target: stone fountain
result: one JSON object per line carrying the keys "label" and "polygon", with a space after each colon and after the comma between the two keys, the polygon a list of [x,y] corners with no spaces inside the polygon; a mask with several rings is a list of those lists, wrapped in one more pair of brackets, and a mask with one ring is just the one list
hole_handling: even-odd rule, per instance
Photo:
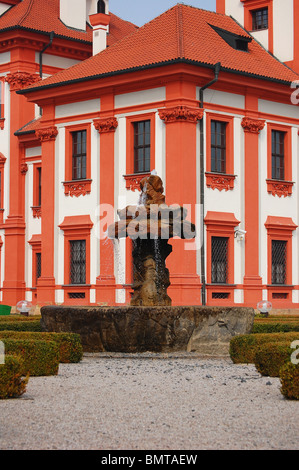
{"label": "stone fountain", "polygon": [[196,235],[196,229],[193,223],[186,220],[187,212],[185,208],[177,205],[167,206],[165,202],[163,183],[159,176],[153,174],[141,180],[140,186],[141,193],[138,206],[130,206],[118,211],[120,221],[109,227],[108,232],[109,238],[116,239],[130,237],[133,242],[133,291],[134,291],[130,305],[135,306],[171,306],[171,300],[167,293],[167,289],[170,285],[169,272],[166,266],[166,260],[172,251],[172,247],[169,243],[169,239],[175,237],[186,239],[193,239]]}
{"label": "stone fountain", "polygon": [[108,238],[115,239],[130,237],[133,243],[133,295],[129,306],[118,307],[88,306],[84,307],[48,306],[41,308],[41,324],[44,331],[80,333],[84,352],[119,352],[123,353],[150,352],[195,352],[202,355],[215,356],[228,356],[230,339],[235,335],[251,333],[254,319],[254,309],[237,307],[173,306],[167,292],[170,282],[169,272],[166,266],[166,260],[173,250],[168,241],[175,236],[184,239],[193,239],[196,234],[196,226],[187,220],[187,212],[184,207],[176,205],[166,205],[162,180],[155,173],[141,180],[139,203],[135,206],[129,206],[118,211],[119,221],[108,228]]}

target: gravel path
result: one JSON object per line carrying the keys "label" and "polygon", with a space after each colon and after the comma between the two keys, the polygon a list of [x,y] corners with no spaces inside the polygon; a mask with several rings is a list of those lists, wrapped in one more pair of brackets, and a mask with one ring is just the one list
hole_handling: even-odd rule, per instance
{"label": "gravel path", "polygon": [[18,399],[0,401],[0,450],[149,450],[284,449],[299,449],[299,403],[287,400],[280,394],[280,380],[260,376],[253,365],[235,365],[228,359],[207,359],[198,357],[146,355],[131,356],[111,355],[94,356],[86,355],[80,364],[60,364],[59,375],[51,377],[30,378],[25,395]]}

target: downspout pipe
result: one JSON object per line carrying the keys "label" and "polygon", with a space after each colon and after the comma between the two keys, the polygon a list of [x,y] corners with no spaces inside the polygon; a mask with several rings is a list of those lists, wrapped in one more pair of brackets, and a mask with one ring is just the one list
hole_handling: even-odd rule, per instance
{"label": "downspout pipe", "polygon": [[[206,304],[206,276],[205,272],[206,268],[205,253],[205,226],[204,222],[205,212],[205,191],[204,193],[205,185],[205,177],[204,147],[205,143],[204,134],[204,116],[200,121],[200,203],[202,212],[201,229],[202,236],[201,245],[201,273],[202,291],[201,295],[202,301],[202,305],[205,306]],[[218,79],[221,67],[221,63],[219,61],[215,66],[214,70],[215,74],[214,79],[200,88],[200,108],[204,108],[204,91],[218,81]]]}
{"label": "downspout pipe", "polygon": [[49,42],[39,53],[39,71],[40,77],[42,80],[42,58],[43,54],[46,50],[47,49],[51,46],[55,35],[54,31],[53,30],[50,34],[50,38]]}

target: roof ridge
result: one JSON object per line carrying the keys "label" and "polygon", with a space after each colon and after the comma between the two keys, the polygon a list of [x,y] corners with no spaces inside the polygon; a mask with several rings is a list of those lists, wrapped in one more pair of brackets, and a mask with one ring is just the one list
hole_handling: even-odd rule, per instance
{"label": "roof ridge", "polygon": [[22,23],[26,18],[29,14],[33,5],[33,1],[35,0],[29,0],[29,4],[27,10],[21,18],[19,22],[19,25],[23,24]]}
{"label": "roof ridge", "polygon": [[178,38],[177,36],[178,44],[178,57],[183,58],[184,56],[184,36],[183,23],[182,4],[177,4],[178,8],[177,9],[176,21],[177,19],[177,26]]}

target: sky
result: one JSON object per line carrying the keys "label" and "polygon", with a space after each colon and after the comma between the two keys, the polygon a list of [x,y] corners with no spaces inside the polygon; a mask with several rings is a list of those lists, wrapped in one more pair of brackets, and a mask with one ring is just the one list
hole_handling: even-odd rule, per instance
{"label": "sky", "polygon": [[152,0],[148,1],[144,0],[109,0],[109,10],[113,13],[125,20],[130,21],[136,25],[141,26],[167,10],[178,3],[184,3],[199,8],[216,11],[216,0],[192,0],[181,2],[178,0]]}

